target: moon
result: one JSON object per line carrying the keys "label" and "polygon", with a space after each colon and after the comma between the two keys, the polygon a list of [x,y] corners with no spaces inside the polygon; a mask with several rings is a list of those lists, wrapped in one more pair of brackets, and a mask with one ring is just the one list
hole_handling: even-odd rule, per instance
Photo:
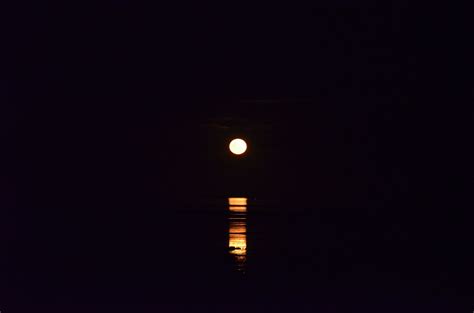
{"label": "moon", "polygon": [[237,139],[234,139],[230,142],[229,147],[230,151],[234,154],[239,155],[244,154],[247,149],[247,145],[245,141],[239,138],[235,138]]}

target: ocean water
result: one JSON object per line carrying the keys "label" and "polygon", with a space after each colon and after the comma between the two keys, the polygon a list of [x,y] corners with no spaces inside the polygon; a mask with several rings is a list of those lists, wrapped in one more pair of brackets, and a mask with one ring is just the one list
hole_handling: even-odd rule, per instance
{"label": "ocean water", "polygon": [[6,261],[2,283],[2,311],[20,312],[34,308],[72,312],[113,310],[155,312],[224,311],[309,312],[420,312],[428,309],[432,312],[453,312],[470,308],[473,291],[473,258],[468,221],[454,220],[422,213],[416,214],[401,210],[392,212],[364,209],[290,209],[243,197],[229,197],[208,202],[208,207],[176,209],[151,213],[147,210],[106,210],[107,214],[91,211],[81,214],[65,214],[60,218],[45,218],[26,222],[11,241],[3,256]]}

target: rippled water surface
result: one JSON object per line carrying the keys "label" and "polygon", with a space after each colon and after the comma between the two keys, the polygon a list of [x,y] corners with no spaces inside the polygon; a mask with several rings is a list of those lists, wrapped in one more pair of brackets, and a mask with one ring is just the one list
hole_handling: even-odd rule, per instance
{"label": "rippled water surface", "polygon": [[140,209],[75,212],[57,224],[53,215],[26,222],[4,253],[7,265],[2,286],[7,307],[53,305],[71,312],[87,309],[94,311],[99,304],[119,310],[129,306],[136,310],[172,308],[187,311],[192,303],[199,307],[229,305],[228,310],[261,310],[290,312],[415,312],[424,308],[442,312],[449,308],[467,305],[472,294],[474,277],[472,267],[473,256],[468,238],[471,233],[466,221],[452,219],[446,222],[457,223],[457,227],[440,228],[442,218],[410,213],[339,209],[325,210],[291,208],[260,204],[255,199],[243,197],[231,197],[217,200],[204,209],[185,208],[168,212]]}

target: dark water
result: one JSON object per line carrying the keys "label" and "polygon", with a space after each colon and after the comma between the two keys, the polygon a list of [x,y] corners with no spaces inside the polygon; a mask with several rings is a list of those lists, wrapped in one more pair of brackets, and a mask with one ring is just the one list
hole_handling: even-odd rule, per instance
{"label": "dark water", "polygon": [[4,312],[26,312],[52,310],[67,312],[102,312],[106,311],[163,312],[223,311],[229,312],[471,312],[474,308],[474,262],[470,221],[463,219],[463,214],[435,215],[425,211],[399,210],[390,212],[364,209],[303,210],[274,207],[240,199],[221,199],[206,208],[153,212],[146,210],[108,210],[107,214],[89,210],[72,214],[58,213],[59,217],[47,216],[18,223],[18,228],[6,243],[0,309]]}

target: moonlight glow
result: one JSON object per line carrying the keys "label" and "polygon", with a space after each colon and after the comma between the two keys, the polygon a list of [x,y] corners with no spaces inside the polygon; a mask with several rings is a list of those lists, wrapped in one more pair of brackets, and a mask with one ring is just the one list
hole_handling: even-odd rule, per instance
{"label": "moonlight glow", "polygon": [[239,155],[243,154],[247,149],[247,145],[245,141],[241,139],[235,139],[230,142],[229,147],[230,151],[234,154]]}

